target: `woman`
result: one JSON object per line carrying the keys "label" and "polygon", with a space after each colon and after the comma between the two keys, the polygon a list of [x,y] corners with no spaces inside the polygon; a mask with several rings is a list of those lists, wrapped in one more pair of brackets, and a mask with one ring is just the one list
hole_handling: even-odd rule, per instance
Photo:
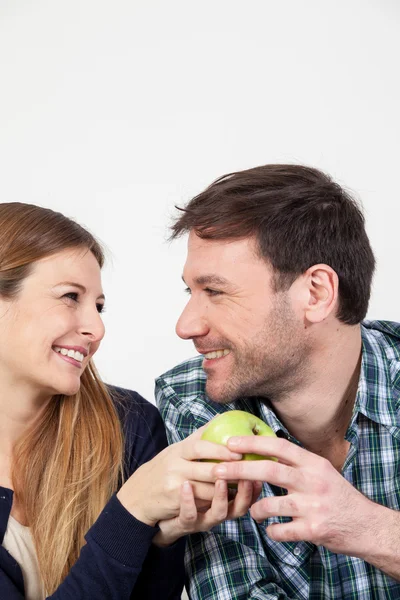
{"label": "woman", "polygon": [[107,387],[100,381],[92,361],[105,332],[101,316],[104,304],[100,273],[104,257],[98,242],[82,227],[57,212],[31,205],[10,202],[0,207],[0,598],[40,600],[46,597],[56,600],[153,598],[159,600],[179,598],[182,590],[182,562],[183,542],[176,540],[187,532],[208,529],[227,517],[233,518],[246,512],[254,494],[251,484],[241,484],[235,501],[228,503],[226,484],[212,479],[212,464],[192,459],[230,460],[241,457],[218,445],[200,441],[200,432],[167,449],[163,425],[156,408],[135,393]]}

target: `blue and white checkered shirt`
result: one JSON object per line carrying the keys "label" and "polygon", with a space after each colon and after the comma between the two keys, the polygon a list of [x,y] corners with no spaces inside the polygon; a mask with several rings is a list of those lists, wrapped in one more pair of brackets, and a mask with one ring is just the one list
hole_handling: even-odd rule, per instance
{"label": "blue and white checkered shirt", "polygon": [[[226,521],[208,532],[190,536],[186,557],[186,566],[190,589],[190,597],[197,600],[294,599],[377,600],[400,598],[400,583],[361,559],[333,553],[323,547],[306,542],[294,543],[275,542],[268,537],[265,531],[267,525],[276,522],[286,522],[287,518],[273,517],[258,525],[248,513],[237,520]],[[345,438],[351,445],[341,473],[350,483],[373,501],[395,510],[400,509],[400,324],[380,321],[364,321],[361,327],[363,346],[361,372],[353,414]],[[201,366],[203,357],[197,357],[176,367],[156,380],[156,400],[165,422],[170,443],[182,440],[219,413],[233,409],[238,409],[253,413],[265,421],[275,432],[282,431],[289,440],[296,442],[271,410],[260,400],[251,398],[224,405],[212,402],[205,395],[205,374]],[[284,493],[280,489],[264,483],[262,497]]]}

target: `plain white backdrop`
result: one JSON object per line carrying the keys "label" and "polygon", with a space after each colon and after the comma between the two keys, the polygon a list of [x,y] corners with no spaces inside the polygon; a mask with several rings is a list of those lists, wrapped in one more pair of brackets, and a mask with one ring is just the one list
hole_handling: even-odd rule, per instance
{"label": "plain white backdrop", "polygon": [[223,173],[272,162],[306,163],[324,169],[361,198],[378,264],[369,317],[398,320],[398,261],[400,122],[399,112],[400,4],[395,0],[219,0],[140,0],[0,0],[0,201],[32,202],[62,211],[93,231],[110,249],[103,280],[108,306],[104,318],[108,332],[96,360],[105,381],[135,389],[153,402],[153,378],[194,353],[190,342],[179,341],[174,332],[175,322],[186,300],[181,279],[186,242],[166,243],[168,223],[175,204],[182,204]]}

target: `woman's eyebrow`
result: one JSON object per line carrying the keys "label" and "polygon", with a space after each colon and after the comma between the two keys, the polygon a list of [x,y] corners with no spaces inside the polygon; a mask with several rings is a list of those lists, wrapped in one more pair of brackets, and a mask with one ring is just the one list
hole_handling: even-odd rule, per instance
{"label": "woman's eyebrow", "polygon": [[[87,291],[86,287],[81,284],[75,282],[69,281],[64,281],[57,284],[53,287],[66,286],[72,286],[77,288],[81,290],[83,294],[87,292]],[[97,297],[97,299],[101,299],[105,300],[105,296],[106,295],[102,294]]]}

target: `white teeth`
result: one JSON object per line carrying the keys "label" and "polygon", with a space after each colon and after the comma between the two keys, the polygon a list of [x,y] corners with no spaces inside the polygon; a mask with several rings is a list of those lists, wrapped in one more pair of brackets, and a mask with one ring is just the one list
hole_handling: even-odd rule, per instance
{"label": "white teeth", "polygon": [[220,358],[230,353],[230,351],[229,349],[225,349],[223,350],[219,350],[207,353],[208,354],[204,354],[204,357],[207,359],[211,359]]}
{"label": "white teeth", "polygon": [[63,356],[67,356],[72,358],[78,361],[78,362],[82,362],[84,358],[84,355],[78,351],[75,351],[75,350],[58,347],[55,346],[54,349],[57,353],[61,353]]}

